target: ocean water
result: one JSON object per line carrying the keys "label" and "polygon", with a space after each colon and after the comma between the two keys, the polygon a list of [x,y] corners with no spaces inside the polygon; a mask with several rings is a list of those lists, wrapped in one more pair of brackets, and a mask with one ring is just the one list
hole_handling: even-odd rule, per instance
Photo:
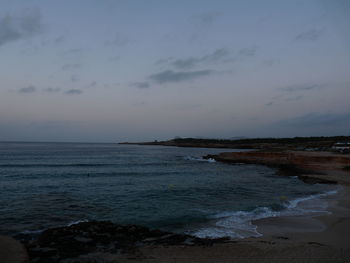
{"label": "ocean water", "polygon": [[0,143],[0,234],[16,235],[22,233],[35,233],[51,227],[63,226],[76,222],[94,220],[110,220],[116,223],[129,224],[140,224],[153,228],[189,233],[202,237],[211,237],[230,236],[236,238],[259,235],[251,220],[272,216],[296,215],[308,213],[326,212],[326,205],[309,206],[307,210],[297,205],[304,200],[320,199],[336,192],[331,186],[306,184],[294,177],[279,177],[275,169],[257,165],[232,165],[201,159],[203,155],[238,150],[219,149],[187,148],[106,144],[62,143]]}

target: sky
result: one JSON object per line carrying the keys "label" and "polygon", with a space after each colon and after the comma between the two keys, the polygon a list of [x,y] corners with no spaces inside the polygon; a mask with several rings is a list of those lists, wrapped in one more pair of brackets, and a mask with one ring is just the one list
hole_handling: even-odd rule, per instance
{"label": "sky", "polygon": [[265,0],[171,0],[62,0],[58,1],[36,0],[0,0],[0,141],[49,141],[108,142],[162,140],[177,137],[231,138],[240,137],[281,137],[350,135],[350,0]]}

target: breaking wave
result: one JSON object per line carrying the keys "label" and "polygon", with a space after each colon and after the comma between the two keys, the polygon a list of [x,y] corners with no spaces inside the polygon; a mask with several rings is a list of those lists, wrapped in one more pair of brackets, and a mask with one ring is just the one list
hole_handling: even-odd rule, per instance
{"label": "breaking wave", "polygon": [[184,157],[185,160],[196,161],[204,162],[215,163],[216,161],[212,158],[205,159],[201,157],[187,156]]}
{"label": "breaking wave", "polygon": [[201,238],[218,238],[227,236],[233,238],[258,237],[262,235],[257,231],[257,226],[252,223],[252,221],[265,218],[287,216],[310,215],[315,215],[321,213],[330,213],[327,209],[327,202],[314,202],[308,206],[301,206],[302,202],[313,200],[320,200],[320,198],[337,194],[338,190],[334,190],[295,199],[289,201],[285,201],[282,206],[283,210],[276,211],[268,207],[259,207],[251,211],[242,211],[222,212],[210,217],[212,224],[209,226],[190,233],[191,234]]}

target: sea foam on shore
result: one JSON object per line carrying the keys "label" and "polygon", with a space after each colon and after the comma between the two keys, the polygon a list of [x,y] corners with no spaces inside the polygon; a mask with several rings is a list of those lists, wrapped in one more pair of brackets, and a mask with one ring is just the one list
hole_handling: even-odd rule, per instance
{"label": "sea foam on shore", "polygon": [[201,238],[218,238],[228,236],[234,239],[238,239],[250,237],[256,237],[263,236],[257,230],[257,226],[252,223],[253,221],[265,218],[276,217],[299,216],[318,216],[316,215],[331,213],[327,210],[328,204],[327,197],[338,194],[338,189],[332,190],[321,193],[293,199],[289,201],[284,201],[282,209],[277,210],[267,207],[259,207],[251,211],[242,211],[222,212],[210,217],[210,224],[195,231],[188,231],[188,233]]}

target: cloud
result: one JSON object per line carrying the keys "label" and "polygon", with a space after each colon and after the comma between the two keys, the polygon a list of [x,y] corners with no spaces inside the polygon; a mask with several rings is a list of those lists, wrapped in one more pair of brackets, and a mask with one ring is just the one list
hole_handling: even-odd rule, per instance
{"label": "cloud", "polygon": [[227,57],[226,62],[234,62],[241,61],[245,59],[250,57],[254,57],[256,55],[257,51],[258,48],[255,46],[251,46],[253,47],[248,47],[240,49],[232,58],[228,58]]}
{"label": "cloud", "polygon": [[105,42],[105,45],[120,47],[124,47],[128,45],[131,41],[130,40],[127,36],[120,33],[116,33],[116,34],[113,40],[109,40]]}
{"label": "cloud", "polygon": [[87,88],[92,88],[96,87],[98,83],[96,81],[92,81],[88,86],[87,84]]}
{"label": "cloud", "polygon": [[208,70],[190,71],[186,72],[184,71],[180,71],[176,72],[171,70],[166,70],[159,73],[155,74],[149,76],[149,78],[159,84],[176,82],[180,82],[192,80],[202,77],[211,75],[216,71],[212,70]]}
{"label": "cloud", "polygon": [[151,85],[147,82],[134,82],[136,83],[131,83],[130,85],[131,87],[135,87],[141,89],[149,88],[150,86]]}
{"label": "cloud", "polygon": [[79,89],[69,89],[71,90],[67,90],[65,93],[65,94],[70,95],[79,95],[83,93],[83,91]]}
{"label": "cloud", "polygon": [[171,64],[175,67],[179,69],[189,69],[194,67],[202,63],[212,63],[224,61],[226,59],[227,59],[230,54],[229,50],[225,48],[220,48],[209,54],[205,55],[201,57],[192,57],[185,59],[178,59],[172,62]]}
{"label": "cloud", "polygon": [[163,58],[156,61],[155,64],[156,65],[166,64],[170,62],[175,58],[171,57],[166,57],[168,58]]}
{"label": "cloud", "polygon": [[325,88],[326,86],[325,84],[315,83],[305,83],[307,84],[302,84],[286,86],[287,87],[278,88],[278,90],[284,92],[270,99],[272,101],[264,105],[266,106],[270,106],[274,105],[278,102],[291,102],[298,101],[304,98],[303,94],[305,92],[319,90]]}
{"label": "cloud", "polygon": [[49,45],[57,46],[61,44],[65,41],[65,36],[61,35],[63,36],[60,36],[50,39],[43,40],[41,44],[43,45],[41,46],[51,46]]}
{"label": "cloud", "polygon": [[300,41],[315,41],[319,39],[322,35],[324,33],[324,29],[312,29],[302,32],[295,37],[295,40]]}
{"label": "cloud", "polygon": [[349,127],[350,121],[350,114],[346,114],[318,113],[310,113],[305,115],[293,118],[282,120],[275,123],[275,124],[280,126],[297,127],[297,128],[304,127],[310,127],[333,126],[337,126],[348,125]]}
{"label": "cloud", "polygon": [[323,88],[326,86],[323,84],[301,84],[299,85],[295,85],[289,86],[282,88],[280,88],[281,91],[290,92],[296,92],[305,91],[318,90]]}
{"label": "cloud", "polygon": [[221,13],[217,12],[208,12],[206,13],[198,14],[191,17],[192,22],[194,26],[194,30],[192,34],[190,36],[189,41],[192,42],[202,41],[206,36],[210,29],[214,23],[221,15]]}
{"label": "cloud", "polygon": [[22,88],[17,91],[20,93],[32,93],[36,92],[36,87],[32,85],[30,85],[30,86]]}
{"label": "cloud", "polygon": [[47,88],[42,91],[46,92],[51,93],[56,93],[61,91],[61,89],[59,88]]}
{"label": "cloud", "polygon": [[199,14],[192,16],[192,18],[197,25],[201,27],[208,27],[212,25],[221,15],[221,13],[217,12],[209,12],[205,13]]}
{"label": "cloud", "polygon": [[82,66],[81,64],[73,63],[69,63],[67,64],[66,64],[62,66],[62,70],[72,70],[81,68]]}
{"label": "cloud", "polygon": [[11,15],[7,15],[0,19],[0,46],[1,46],[7,43],[16,41],[22,39],[30,38],[42,32],[41,13],[37,10],[31,10],[25,12],[22,16],[18,17]]}
{"label": "cloud", "polygon": [[271,67],[280,63],[281,62],[277,59],[267,59],[263,60],[262,64],[265,66]]}
{"label": "cloud", "polygon": [[255,56],[257,48],[255,47],[251,47],[247,48],[244,48],[240,50],[239,51],[239,56],[245,57],[250,56]]}
{"label": "cloud", "polygon": [[301,98],[302,100],[304,96],[300,95],[299,96],[291,97],[285,99],[286,102],[297,101],[301,100]]}
{"label": "cloud", "polygon": [[163,64],[167,64],[177,69],[186,70],[191,69],[205,65],[219,63],[237,62],[246,58],[255,56],[257,51],[257,47],[246,47],[248,48],[243,48],[234,53],[227,48],[220,48],[215,50],[211,53],[201,56],[176,59],[172,57],[161,59],[155,62],[156,65]]}
{"label": "cloud", "polygon": [[78,78],[80,77],[76,75],[72,75],[70,79],[71,79],[72,82],[77,82],[81,79]]}
{"label": "cloud", "polygon": [[60,36],[58,37],[57,37],[53,40],[55,44],[59,44],[64,42],[65,41],[65,37],[64,36]]}
{"label": "cloud", "polygon": [[183,59],[179,59],[173,62],[172,65],[173,65],[177,68],[182,69],[186,69],[193,68],[196,64],[200,62],[202,60],[199,58],[190,57],[192,58]]}
{"label": "cloud", "polygon": [[74,49],[70,49],[63,52],[62,55],[66,57],[72,57],[72,56],[76,57],[80,57],[82,56],[84,51],[83,48],[72,48]]}

